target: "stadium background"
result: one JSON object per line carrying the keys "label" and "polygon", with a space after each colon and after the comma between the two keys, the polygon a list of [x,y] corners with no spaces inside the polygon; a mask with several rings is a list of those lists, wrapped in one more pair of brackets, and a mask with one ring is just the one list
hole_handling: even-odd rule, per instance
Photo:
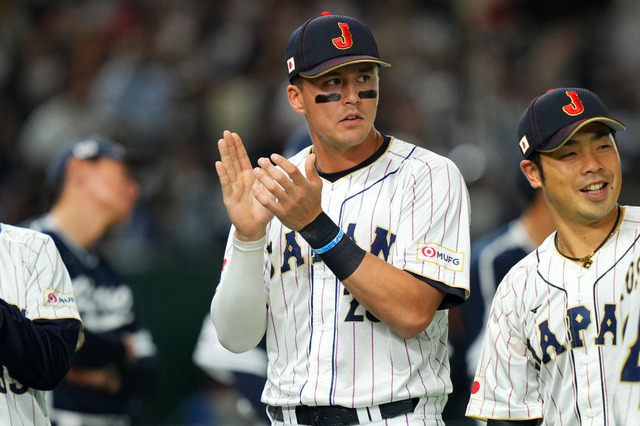
{"label": "stadium background", "polygon": [[[159,348],[160,376],[155,413],[149,413],[149,424],[195,424],[196,412],[209,404],[219,414],[219,424],[234,425],[233,394],[192,365],[191,354],[219,274],[223,247],[229,225],[222,205],[213,163],[217,159],[216,142],[225,128],[242,135],[253,159],[274,152],[286,152],[299,144],[304,123],[286,104],[283,49],[290,32],[305,20],[325,10],[360,17],[373,28],[382,57],[394,66],[381,72],[381,101],[376,128],[450,157],[459,166],[469,186],[473,211],[472,237],[485,233],[515,216],[520,209],[513,182],[519,157],[514,136],[518,118],[530,99],[555,86],[583,86],[598,92],[629,130],[620,136],[625,182],[621,202],[640,205],[638,190],[640,147],[638,143],[640,44],[640,3],[630,0],[382,0],[301,2],[293,0],[1,0],[0,11],[0,221],[14,224],[43,211],[42,178],[46,164],[57,147],[84,132],[102,132],[153,155],[154,162],[139,171],[144,193],[130,222],[104,242],[104,249],[133,284],[141,320],[151,328]],[[461,418],[468,393],[458,387],[448,407],[448,425],[469,424]],[[462,331],[454,320],[452,338]]]}

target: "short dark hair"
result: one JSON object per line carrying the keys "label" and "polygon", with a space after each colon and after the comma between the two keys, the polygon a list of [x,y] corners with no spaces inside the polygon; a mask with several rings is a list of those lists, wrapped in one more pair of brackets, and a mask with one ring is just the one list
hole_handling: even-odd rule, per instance
{"label": "short dark hair", "polygon": [[542,183],[544,183],[545,179],[544,173],[541,160],[541,155],[540,151],[532,151],[528,159],[536,166],[539,171]]}
{"label": "short dark hair", "polygon": [[293,77],[290,82],[291,85],[294,85],[302,89],[303,77],[298,74]]}

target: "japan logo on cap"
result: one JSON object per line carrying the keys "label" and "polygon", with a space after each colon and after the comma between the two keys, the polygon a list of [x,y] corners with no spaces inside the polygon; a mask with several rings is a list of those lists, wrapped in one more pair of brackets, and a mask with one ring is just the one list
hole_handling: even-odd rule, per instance
{"label": "japan logo on cap", "polygon": [[527,135],[523,136],[519,143],[519,145],[524,155],[525,152],[526,153],[530,146],[530,145],[526,136]]}
{"label": "japan logo on cap", "polygon": [[295,62],[294,57],[290,57],[292,58],[288,59],[287,64],[288,72],[291,73],[294,69],[295,71]]}

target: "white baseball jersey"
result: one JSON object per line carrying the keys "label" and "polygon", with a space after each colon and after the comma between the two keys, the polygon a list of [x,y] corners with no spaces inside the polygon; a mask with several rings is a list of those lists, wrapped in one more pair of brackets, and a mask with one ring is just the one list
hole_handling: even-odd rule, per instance
{"label": "white baseball jersey", "polygon": [[629,274],[635,272],[635,286],[638,278],[637,271],[640,254],[640,207],[624,207],[621,216],[621,222],[616,233],[593,257],[593,263],[588,269],[565,258],[555,250],[553,234],[537,249],[513,267],[501,283],[494,298],[484,337],[482,352],[466,412],[467,416],[483,419],[523,419],[542,418],[545,425],[613,425],[613,394],[620,377],[620,363],[615,361],[622,338],[620,328],[619,303],[622,293],[629,284]]}
{"label": "white baseball jersey", "polygon": [[[469,294],[469,201],[467,189],[459,170],[451,161],[432,152],[397,139],[387,137],[383,146],[374,156],[359,166],[339,174],[323,175],[322,208],[361,248],[447,292],[441,310],[437,311],[430,326],[415,338],[403,339],[361,306],[348,292],[299,234],[285,227],[275,217],[267,228],[268,244],[265,253],[265,289],[269,306],[267,330],[268,374],[262,400],[269,405],[280,406],[311,405],[339,405],[349,407],[365,407],[417,397],[422,399],[416,410],[419,419],[438,419],[452,389],[447,347],[448,334],[448,308],[463,301]],[[304,173],[304,162],[310,151],[305,149],[290,160]],[[226,252],[227,262],[233,256],[230,237]]]}
{"label": "white baseball jersey", "polygon": [[[0,298],[6,303],[19,309],[23,316],[31,320],[42,319],[80,319],[76,305],[70,279],[54,243],[48,236],[32,230],[0,224]],[[49,425],[47,414],[44,391],[33,389],[25,386],[12,377],[7,367],[3,365],[0,380],[0,424]],[[10,351],[12,342],[1,341],[2,351]],[[18,348],[22,353],[30,348]]]}
{"label": "white baseball jersey", "polygon": [[640,256],[636,256],[628,266],[627,273],[624,278],[624,285],[620,301],[619,323],[622,330],[622,344],[618,345],[616,357],[614,361],[619,368],[618,373],[619,383],[616,384],[613,409],[617,425],[632,425],[640,424]]}

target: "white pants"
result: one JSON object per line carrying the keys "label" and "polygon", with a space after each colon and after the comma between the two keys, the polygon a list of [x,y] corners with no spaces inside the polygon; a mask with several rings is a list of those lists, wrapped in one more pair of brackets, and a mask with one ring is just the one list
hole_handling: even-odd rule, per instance
{"label": "white pants", "polygon": [[52,421],[58,426],[130,426],[130,421],[126,416],[116,415],[95,415],[72,412],[61,410],[51,410],[50,416]]}

